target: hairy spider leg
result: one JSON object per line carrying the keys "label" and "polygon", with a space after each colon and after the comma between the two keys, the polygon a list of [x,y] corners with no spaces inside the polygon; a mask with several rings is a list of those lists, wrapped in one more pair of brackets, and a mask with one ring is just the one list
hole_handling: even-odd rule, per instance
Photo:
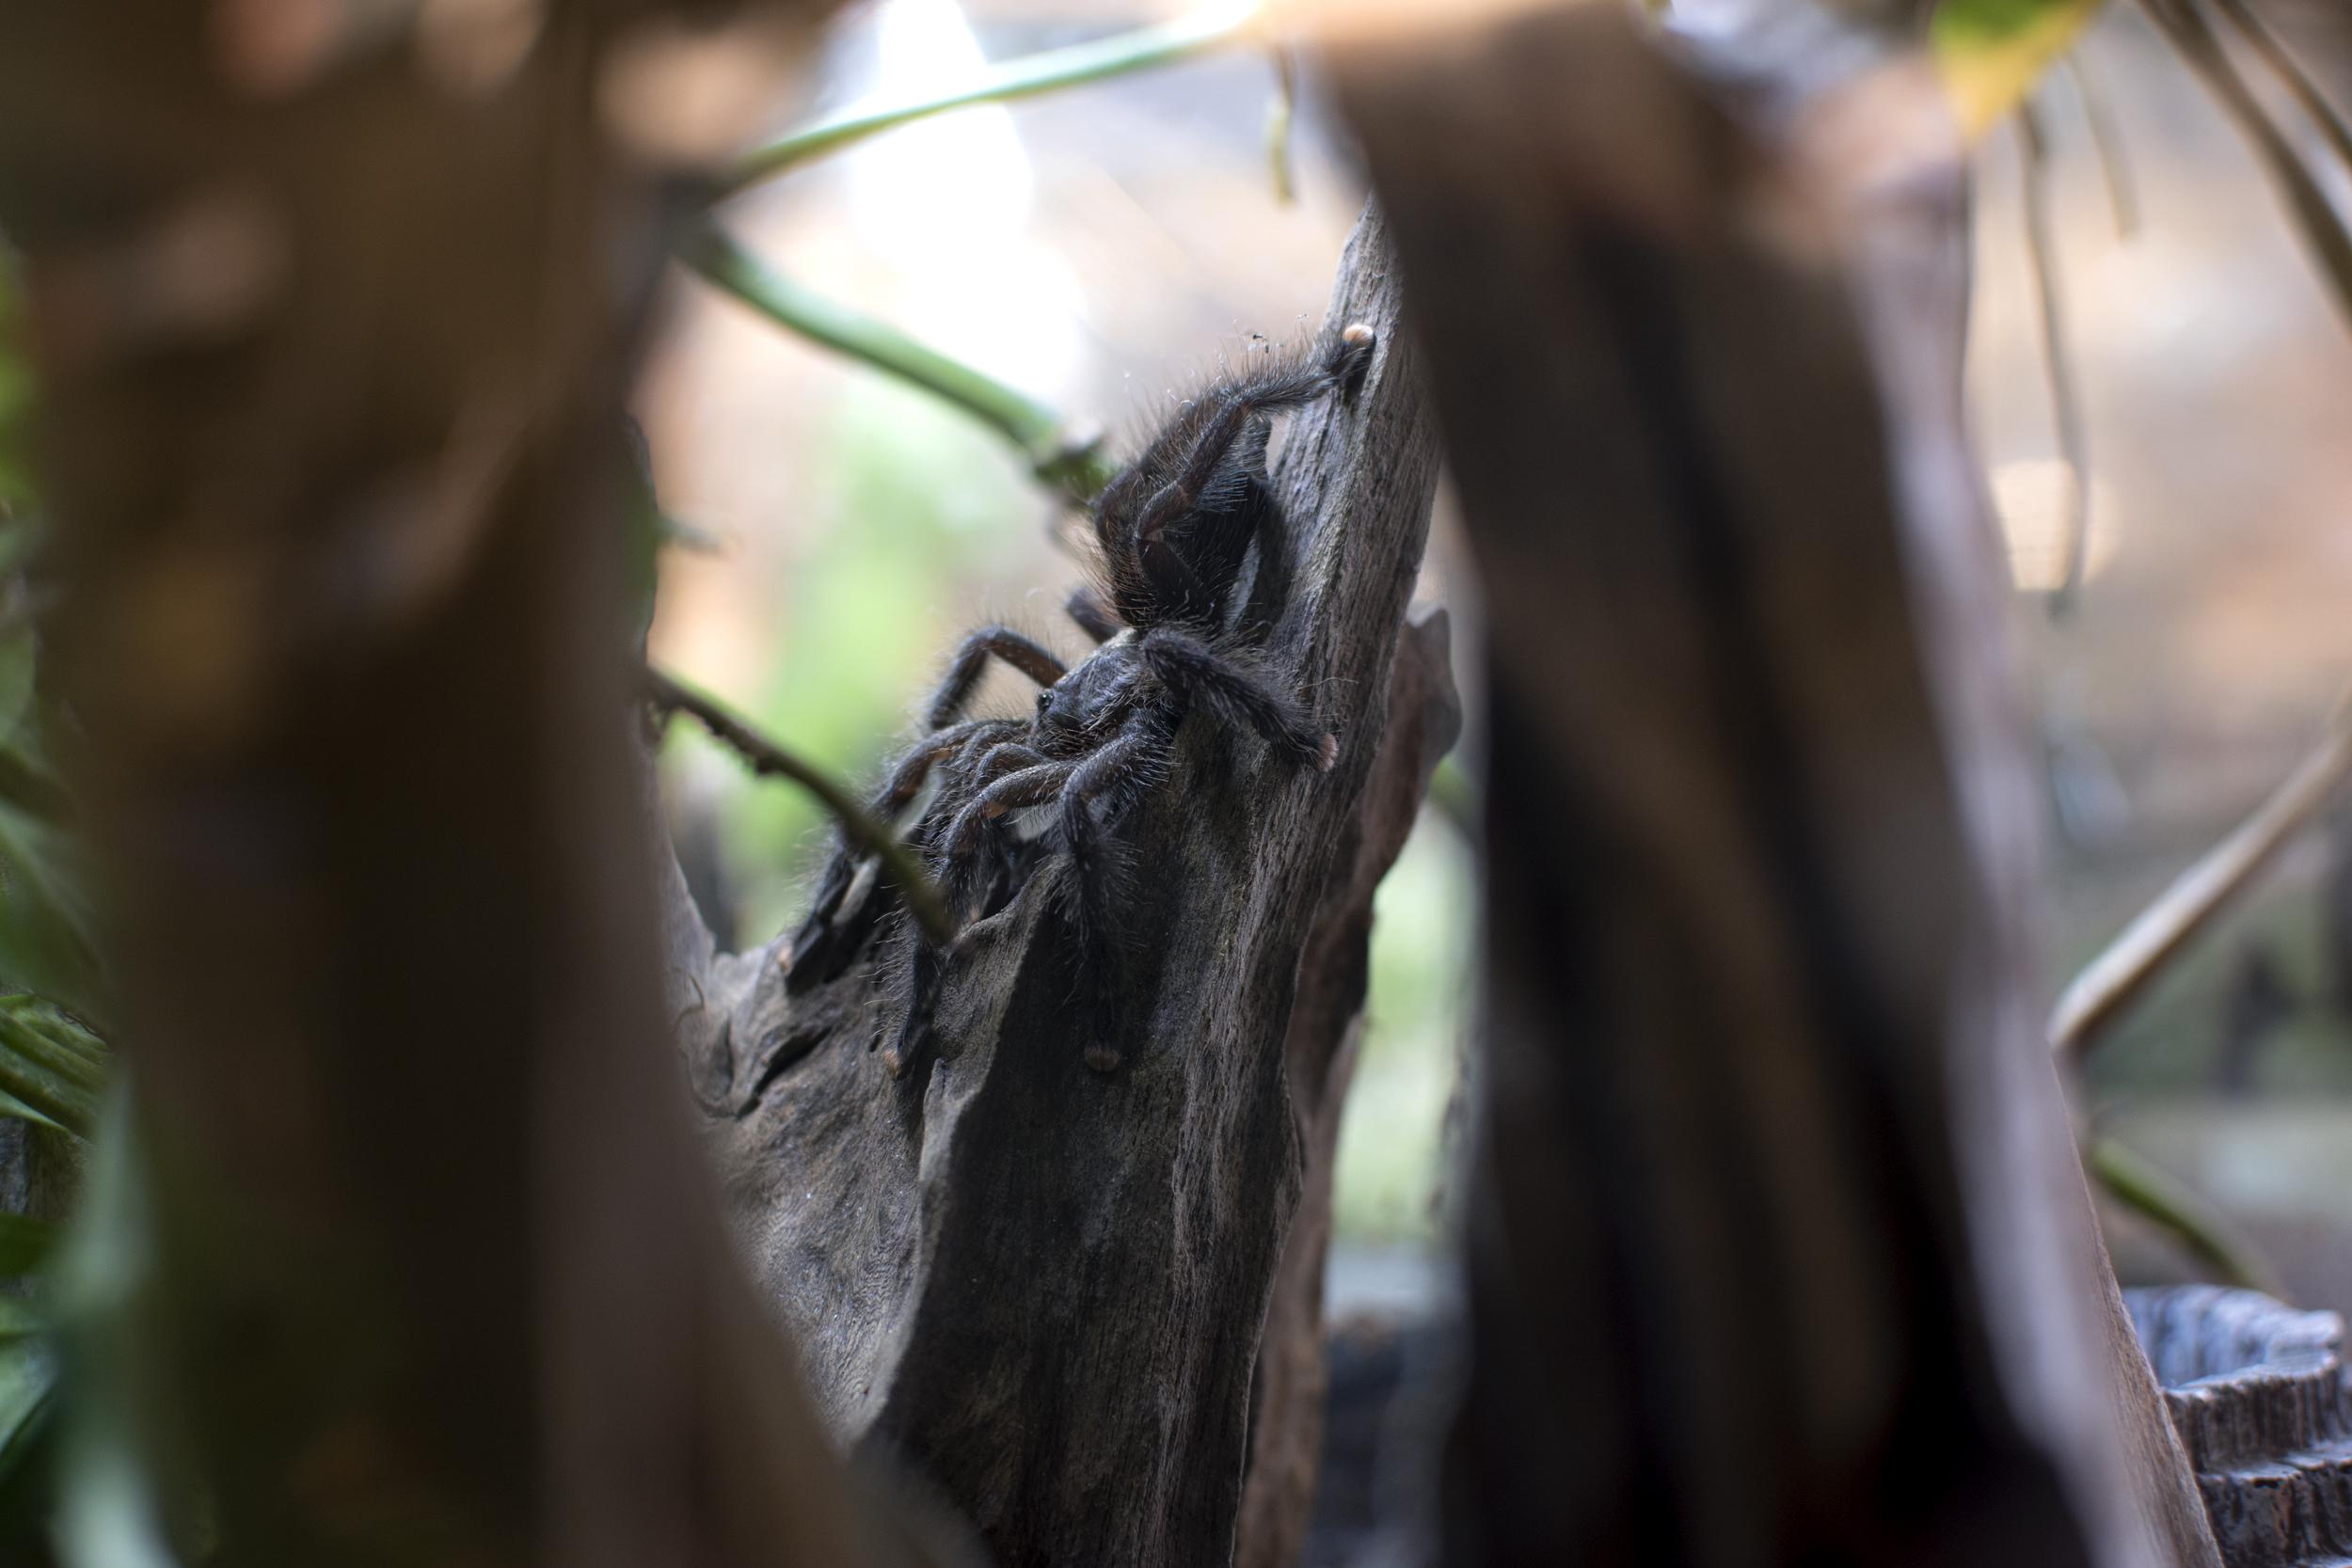
{"label": "hairy spider leg", "polygon": [[[1331,388],[1330,372],[1321,368],[1298,370],[1210,390],[1202,399],[1206,415],[1167,482],[1145,503],[1135,526],[1136,564],[1158,603],[1195,618],[1207,614],[1218,600],[1168,536],[1168,527],[1192,512],[1211,484],[1219,478],[1233,446],[1270,412],[1310,402]],[[1133,625],[1138,618],[1122,603],[1120,612]],[[1136,467],[1139,469],[1159,454],[1155,451]],[[1106,508],[1099,526],[1110,523]]]}
{"label": "hairy spider leg", "polygon": [[1114,1071],[1121,1058],[1112,1042],[1116,1022],[1112,1007],[1117,948],[1113,911],[1120,902],[1121,868],[1109,854],[1091,805],[1100,795],[1149,774],[1156,750],[1164,751],[1168,736],[1146,720],[1089,756],[1073,770],[1060,796],[1060,822],[1073,857],[1078,888],[1078,924],[1084,984],[1089,988],[1089,1037],[1084,1055],[1088,1066],[1098,1071]]}
{"label": "hairy spider leg", "polygon": [[1122,629],[1122,625],[1111,610],[1091,588],[1082,585],[1073,589],[1065,600],[1064,609],[1069,617],[1098,645],[1107,641]]}
{"label": "hairy spider leg", "polygon": [[[990,868],[986,858],[978,854],[986,824],[1011,809],[1052,801],[1078,764],[1063,762],[1028,767],[999,779],[961,809],[946,832],[944,876],[951,904],[962,922],[977,918],[982,875]],[[910,929],[910,999],[897,1037],[883,1055],[885,1068],[895,1079],[906,1070],[929,1032],[931,1011],[946,952]],[[1020,750],[1010,745],[999,745],[989,755]]]}
{"label": "hairy spider leg", "polygon": [[929,714],[929,727],[938,731],[952,722],[970,700],[991,655],[999,657],[1034,680],[1041,688],[1050,688],[1068,673],[1063,662],[1036,641],[999,624],[974,630],[965,637],[946,678],[936,690]]}
{"label": "hairy spider leg", "polygon": [[[935,765],[951,757],[969,741],[993,725],[994,721],[977,720],[937,731],[903,754],[868,804],[868,816],[879,823],[889,825],[918,794]],[[809,922],[830,919],[865,852],[853,846],[836,830],[836,847],[810,909]]]}
{"label": "hairy spider leg", "polygon": [[1295,759],[1327,772],[1336,758],[1336,737],[1319,729],[1299,705],[1190,636],[1165,627],[1147,633],[1140,646],[1146,664],[1162,684],[1191,701],[1199,701],[1249,727]]}
{"label": "hairy spider leg", "polygon": [[997,779],[961,810],[948,835],[947,845],[949,856],[961,859],[973,853],[986,826],[1013,809],[1050,802],[1062,792],[1064,784],[1082,765],[1073,761],[1041,762]]}
{"label": "hairy spider leg", "polygon": [[1039,767],[1052,760],[1031,747],[1019,741],[1007,741],[990,747],[980,760],[976,777],[984,785],[994,782],[1006,774],[1019,769]]}
{"label": "hairy spider leg", "polygon": [[[796,994],[836,976],[851,957],[857,942],[839,940],[846,934],[834,927],[843,902],[867,855],[835,828],[834,848],[804,919],[790,942],[787,987]],[[885,826],[892,823],[918,795],[935,768],[1023,728],[1019,723],[996,719],[963,721],[928,736],[903,754],[869,802],[869,816]],[[850,923],[859,935],[872,927],[870,918]]]}

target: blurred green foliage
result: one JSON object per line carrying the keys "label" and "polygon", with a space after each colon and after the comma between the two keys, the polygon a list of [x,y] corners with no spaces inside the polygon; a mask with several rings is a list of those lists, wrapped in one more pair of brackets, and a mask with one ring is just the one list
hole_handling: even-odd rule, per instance
{"label": "blurred green foliage", "polygon": [[27,430],[33,402],[34,379],[26,336],[27,324],[13,254],[0,241],[0,514],[25,508],[31,499],[31,483],[26,450]]}

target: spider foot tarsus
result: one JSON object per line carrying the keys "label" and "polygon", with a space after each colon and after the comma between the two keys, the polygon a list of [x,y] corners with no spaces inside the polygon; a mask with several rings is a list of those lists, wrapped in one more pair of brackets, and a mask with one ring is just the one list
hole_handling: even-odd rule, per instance
{"label": "spider foot tarsus", "polygon": [[1360,322],[1348,325],[1341,332],[1327,361],[1327,370],[1343,400],[1352,400],[1359,391],[1378,343],[1377,331],[1368,325]]}

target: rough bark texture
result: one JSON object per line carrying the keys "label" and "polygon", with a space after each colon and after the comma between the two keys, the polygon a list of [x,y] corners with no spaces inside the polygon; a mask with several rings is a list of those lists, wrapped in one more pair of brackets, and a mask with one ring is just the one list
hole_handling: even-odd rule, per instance
{"label": "rough bark texture", "polygon": [[[2035,984],[2008,906],[2017,859],[1988,777],[2010,767],[2006,688],[1946,640],[1988,632],[1916,582],[1948,568],[1980,597],[1986,553],[1932,549],[1948,507],[1912,534],[1905,516],[1957,457],[1957,272],[1936,277],[1926,313],[1872,309],[1869,328],[1925,340],[1884,388],[1842,267],[1858,262],[1804,167],[1740,135],[1635,37],[1619,8],[1582,5],[1343,55],[1341,86],[1393,224],[1486,595],[1488,689],[1486,1085],[1469,1211],[1474,1369],[1449,1457],[1446,1528],[1453,1561],[2188,1562],[2153,1526],[2165,1474],[2123,1461],[2115,1365],[2098,1342],[2099,1271],[2047,1062],[2017,1054]],[[1883,176],[1921,156],[1909,79],[1855,83],[1846,151]],[[1935,143],[1908,174],[1941,183],[1930,262],[1956,254],[1956,170]]]}
{"label": "rough bark texture", "polygon": [[[91,821],[114,871],[119,1042],[135,1072],[153,1172],[154,1338],[100,1369],[138,1416],[171,1557],[267,1562],[915,1563],[902,1514],[863,1511],[795,1386],[790,1356],[734,1270],[664,1040],[647,841],[631,734],[622,398],[674,192],[617,154],[597,114],[599,77],[631,26],[678,24],[662,4],[556,5],[508,80],[450,91],[421,71],[410,7],[95,0],[0,10],[0,221],[27,256],[45,379],[47,484],[74,585],[58,646],[88,738]],[[140,1509],[108,1493],[118,1524],[135,1533]]]}
{"label": "rough bark texture", "polygon": [[1374,895],[1412,830],[1433,770],[1460,735],[1462,712],[1451,673],[1450,617],[1440,609],[1409,625],[1399,643],[1387,695],[1388,726],[1357,816],[1343,832],[1302,958],[1284,1053],[1290,1097],[1304,1148],[1305,1170],[1299,1203],[1284,1241],[1252,1381],[1250,1454],[1233,1558],[1238,1568],[1285,1568],[1298,1561],[1305,1543],[1323,1451],[1327,1364],[1323,1287],[1332,1220],[1334,1164],[1342,1112],[1359,1038],[1367,992]]}
{"label": "rough bark texture", "polygon": [[2334,1312],[2300,1312],[2257,1292],[2190,1286],[2126,1291],[2130,1317],[2158,1374],[2170,1421],[2188,1455],[2227,1568],[2268,1568],[2341,1563],[2352,1549],[2352,1385],[2345,1377],[2343,1320]]}
{"label": "rough bark texture", "polygon": [[1263,655],[1340,739],[1330,773],[1292,768],[1201,712],[1185,721],[1168,778],[1115,826],[1148,894],[1134,948],[1150,959],[1125,977],[1116,1073],[1088,1070],[1058,856],[1005,910],[960,937],[936,1004],[939,1052],[898,1081],[884,1075],[877,1051],[904,1005],[869,953],[834,983],[789,995],[781,946],[715,963],[680,890],[672,901],[679,1028],[742,1245],[776,1309],[800,1335],[807,1381],[840,1441],[897,1455],[976,1522],[1000,1563],[1204,1564],[1231,1555],[1242,1475],[1251,1364],[1301,1170],[1282,1054],[1302,945],[1381,744],[1390,663],[1422,554],[1437,471],[1436,439],[1377,220],[1368,214],[1346,247],[1327,325],[1373,325],[1380,344],[1359,393],[1294,414],[1274,477],[1295,550],[1295,590]]}

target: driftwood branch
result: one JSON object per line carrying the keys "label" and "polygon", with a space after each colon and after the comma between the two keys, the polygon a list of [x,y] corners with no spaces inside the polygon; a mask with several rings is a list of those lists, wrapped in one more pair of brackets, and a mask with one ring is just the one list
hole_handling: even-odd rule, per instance
{"label": "driftwood branch", "polygon": [[678,1029],[741,1245],[773,1308],[798,1334],[810,1389],[839,1443],[896,1457],[976,1523],[999,1563],[1204,1564],[1232,1553],[1243,1473],[1251,1367],[1300,1177],[1300,1141],[1282,1054],[1302,955],[1382,746],[1391,665],[1435,494],[1437,448],[1379,221],[1369,214],[1348,243],[1328,324],[1369,323],[1380,344],[1359,393],[1294,414],[1273,476],[1295,549],[1294,590],[1263,655],[1340,738],[1331,772],[1284,767],[1256,741],[1195,714],[1184,726],[1168,778],[1112,829],[1152,892],[1120,1004],[1118,1071],[1089,1071],[1062,858],[1049,860],[1004,912],[968,927],[951,952],[934,1014],[939,1051],[894,1081],[875,1050],[900,1020],[903,993],[870,949],[835,980],[793,993],[784,946],[716,958],[682,896],[670,900]]}

